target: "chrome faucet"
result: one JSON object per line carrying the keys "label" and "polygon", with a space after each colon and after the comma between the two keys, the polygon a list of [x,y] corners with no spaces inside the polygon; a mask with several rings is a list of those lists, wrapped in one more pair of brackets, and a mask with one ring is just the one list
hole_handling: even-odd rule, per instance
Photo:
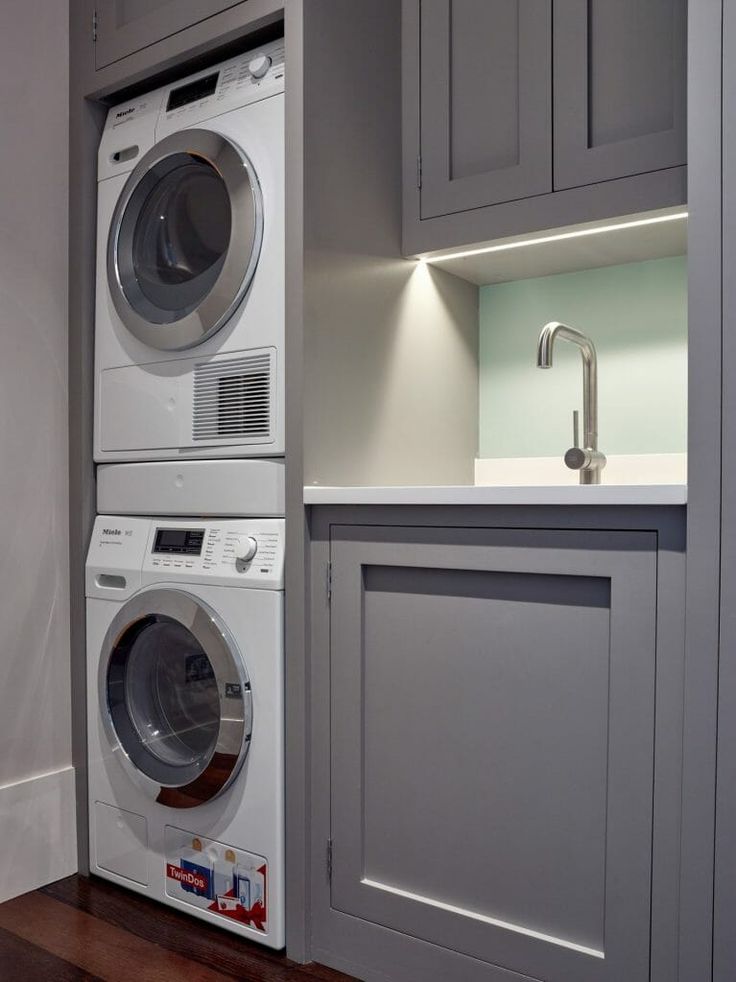
{"label": "chrome faucet", "polygon": [[573,411],[573,446],[565,453],[564,460],[567,467],[579,471],[580,484],[589,485],[601,483],[601,471],[606,463],[606,456],[598,450],[597,387],[597,359],[595,347],[591,339],[579,330],[558,322],[550,322],[542,330],[539,337],[537,351],[537,367],[548,370],[553,364],[553,352],[555,341],[558,337],[576,344],[580,348],[583,365],[583,446],[579,445],[578,430],[578,411]]}

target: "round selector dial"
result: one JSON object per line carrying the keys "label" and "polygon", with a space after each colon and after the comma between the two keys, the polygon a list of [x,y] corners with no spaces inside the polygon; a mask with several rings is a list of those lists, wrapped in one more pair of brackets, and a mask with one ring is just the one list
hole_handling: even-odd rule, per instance
{"label": "round selector dial", "polygon": [[258,544],[256,539],[251,536],[239,536],[234,543],[234,552],[237,563],[247,563],[253,560],[258,550]]}
{"label": "round selector dial", "polygon": [[266,55],[258,55],[249,62],[248,69],[251,75],[255,79],[260,79],[265,76],[272,63],[272,59]]}

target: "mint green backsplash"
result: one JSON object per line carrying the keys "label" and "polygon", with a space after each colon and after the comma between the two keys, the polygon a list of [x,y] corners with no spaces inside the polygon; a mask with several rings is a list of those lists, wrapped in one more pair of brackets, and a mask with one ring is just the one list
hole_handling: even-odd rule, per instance
{"label": "mint green backsplash", "polygon": [[585,331],[592,338],[598,351],[599,389],[599,446],[607,454],[669,453],[686,451],[687,389],[687,257],[676,257],[486,286],[480,290],[480,457],[529,457],[562,455],[572,442],[572,409],[580,408],[582,429],[582,372],[579,348],[558,339],[551,371],[536,368],[536,344],[541,327],[555,319]]}

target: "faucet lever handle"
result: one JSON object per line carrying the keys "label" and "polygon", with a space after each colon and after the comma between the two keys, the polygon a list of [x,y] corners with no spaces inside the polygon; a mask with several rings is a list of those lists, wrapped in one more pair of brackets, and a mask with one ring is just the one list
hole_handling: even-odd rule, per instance
{"label": "faucet lever handle", "polygon": [[573,410],[573,448],[580,448],[579,429],[579,410]]}

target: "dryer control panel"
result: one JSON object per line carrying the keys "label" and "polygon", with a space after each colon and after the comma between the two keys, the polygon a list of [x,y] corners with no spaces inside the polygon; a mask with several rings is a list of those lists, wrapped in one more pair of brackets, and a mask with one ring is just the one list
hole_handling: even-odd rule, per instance
{"label": "dryer control panel", "polygon": [[138,161],[153,144],[171,132],[197,124],[235,109],[284,92],[285,54],[284,39],[277,39],[222,63],[136,98],[114,106],[109,110],[98,153],[98,180],[132,171]]}
{"label": "dryer control panel", "polygon": [[130,591],[159,582],[204,583],[260,589],[282,590],[284,577],[284,519],[148,519],[99,516],[95,524],[87,560],[87,596],[105,596]]}
{"label": "dryer control panel", "polygon": [[211,119],[222,113],[266,98],[284,91],[284,71],[285,51],[283,39],[269,43],[210,69],[201,72],[163,90],[156,130],[156,140],[160,139],[171,131],[194,125],[202,120]]}

